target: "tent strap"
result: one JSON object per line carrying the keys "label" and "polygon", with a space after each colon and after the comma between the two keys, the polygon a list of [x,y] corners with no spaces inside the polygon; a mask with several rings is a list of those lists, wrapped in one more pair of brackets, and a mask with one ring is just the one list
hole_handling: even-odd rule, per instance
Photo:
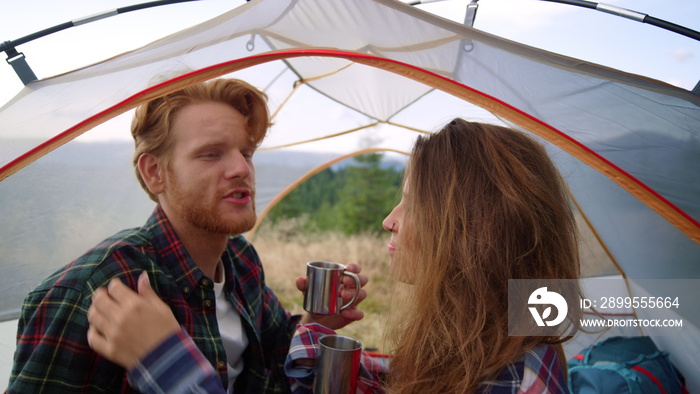
{"label": "tent strap", "polygon": [[10,64],[24,85],[26,85],[33,81],[38,79],[28,64],[23,53],[17,51],[11,41],[7,41],[3,44],[6,49],[5,51],[8,56],[6,60],[8,64]]}
{"label": "tent strap", "polygon": [[337,73],[350,66],[353,63],[349,63],[344,66],[338,69],[328,73],[304,79],[300,79],[294,83],[294,86],[292,90],[278,107],[275,111],[271,116],[271,119],[274,119],[282,108],[288,102],[291,97],[297,90],[297,89],[303,85],[313,81],[318,80]]}
{"label": "tent strap", "polygon": [[288,147],[304,144],[306,143],[318,141],[330,138],[355,132],[363,129],[368,128],[375,126],[381,122],[377,121],[367,125],[362,126],[352,129],[341,132],[320,137],[291,143],[287,144],[263,148],[257,150],[260,151],[266,151]]}

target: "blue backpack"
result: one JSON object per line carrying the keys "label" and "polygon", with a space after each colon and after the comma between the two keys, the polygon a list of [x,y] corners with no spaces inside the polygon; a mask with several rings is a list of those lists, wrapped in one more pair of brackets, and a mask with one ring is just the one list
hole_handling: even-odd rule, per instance
{"label": "blue backpack", "polygon": [[569,388],[571,393],[578,394],[608,393],[615,394],[647,394],[652,393],[675,394],[687,394],[683,376],[669,360],[667,352],[660,351],[649,337],[612,337],[584,349],[577,355],[568,361],[568,370]]}

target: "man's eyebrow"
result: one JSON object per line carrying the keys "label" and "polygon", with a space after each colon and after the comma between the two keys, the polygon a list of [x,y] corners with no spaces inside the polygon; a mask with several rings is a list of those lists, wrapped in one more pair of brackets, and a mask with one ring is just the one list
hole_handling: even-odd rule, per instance
{"label": "man's eyebrow", "polygon": [[225,145],[223,142],[219,141],[207,141],[209,142],[204,142],[196,145],[193,149],[195,151],[199,151],[214,148],[219,148]]}
{"label": "man's eyebrow", "polygon": [[[215,148],[221,148],[229,146],[229,142],[218,140],[212,140],[206,141],[200,143],[193,147],[193,151],[198,152],[204,150]],[[240,146],[240,150],[247,150],[256,151],[258,147],[256,144],[246,142],[246,143]]]}

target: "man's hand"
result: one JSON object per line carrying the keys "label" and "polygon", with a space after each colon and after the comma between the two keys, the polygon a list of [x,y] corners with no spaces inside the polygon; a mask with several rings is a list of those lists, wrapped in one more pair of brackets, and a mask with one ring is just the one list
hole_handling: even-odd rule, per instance
{"label": "man's hand", "polygon": [[118,279],[113,279],[106,288],[97,289],[92,297],[92,304],[88,311],[88,320],[90,324],[88,332],[88,342],[91,348],[109,360],[129,370],[152,350],[170,336],[181,329],[168,305],[163,302],[153,290],[150,285],[148,276],[144,271],[138,279],[138,293],[133,291]]}
{"label": "man's hand", "polygon": [[[342,328],[354,321],[360,320],[364,317],[364,313],[357,307],[360,302],[366,298],[367,294],[364,289],[360,289],[360,292],[354,304],[341,311],[340,315],[323,315],[306,313],[302,316],[301,323],[317,323],[334,330]],[[354,294],[356,285],[354,280],[345,274],[342,279],[344,288],[340,294],[344,304],[350,301]],[[356,273],[360,281],[362,288],[368,283],[368,278],[364,275],[360,274],[361,269],[359,265],[352,263],[346,266],[346,271]],[[296,286],[303,294],[306,289],[308,281],[306,277],[298,277],[296,281]]]}

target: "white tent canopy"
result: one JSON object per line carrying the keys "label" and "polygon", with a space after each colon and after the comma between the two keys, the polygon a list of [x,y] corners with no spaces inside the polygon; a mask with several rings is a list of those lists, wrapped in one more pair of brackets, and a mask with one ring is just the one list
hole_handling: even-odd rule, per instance
{"label": "white tent canopy", "polygon": [[[211,20],[122,55],[60,76],[30,83],[0,111],[0,189],[6,217],[11,211],[13,223],[0,231],[1,262],[0,318],[15,318],[25,293],[44,277],[118,229],[141,224],[151,207],[144,195],[136,202],[127,194],[114,196],[110,183],[124,174],[134,178],[127,159],[116,173],[107,172],[102,185],[92,186],[56,176],[59,155],[71,155],[72,139],[154,97],[203,80],[226,75],[246,79],[270,94],[272,111],[281,110],[262,150],[289,151],[277,146],[300,142],[291,120],[302,116],[317,138],[361,128],[368,148],[408,151],[418,130],[431,129],[457,115],[472,120],[498,120],[536,135],[544,142],[568,183],[574,201],[616,267],[629,278],[700,279],[700,97],[667,84],[518,44],[448,21],[393,0],[255,0]],[[691,370],[700,370],[699,309],[687,306],[682,313],[693,335],[682,342],[664,341],[665,346]],[[327,96],[328,105],[354,109],[352,113],[343,112],[342,122],[331,114],[305,104],[304,97],[311,94]],[[82,235],[49,251],[36,250],[36,243],[69,234]],[[258,179],[270,197],[277,194],[292,181],[275,181],[272,175]],[[55,195],[58,189],[72,193],[77,200],[48,203],[40,199],[43,193]],[[91,227],[64,228],[76,214],[94,219]],[[85,212],[79,198],[105,201],[106,208]],[[106,157],[82,158],[84,166],[101,166]],[[300,175],[319,163],[308,163],[295,169]],[[37,198],[28,202],[20,192],[28,190]],[[698,297],[698,288],[679,289]],[[356,149],[349,143],[347,154]]]}

